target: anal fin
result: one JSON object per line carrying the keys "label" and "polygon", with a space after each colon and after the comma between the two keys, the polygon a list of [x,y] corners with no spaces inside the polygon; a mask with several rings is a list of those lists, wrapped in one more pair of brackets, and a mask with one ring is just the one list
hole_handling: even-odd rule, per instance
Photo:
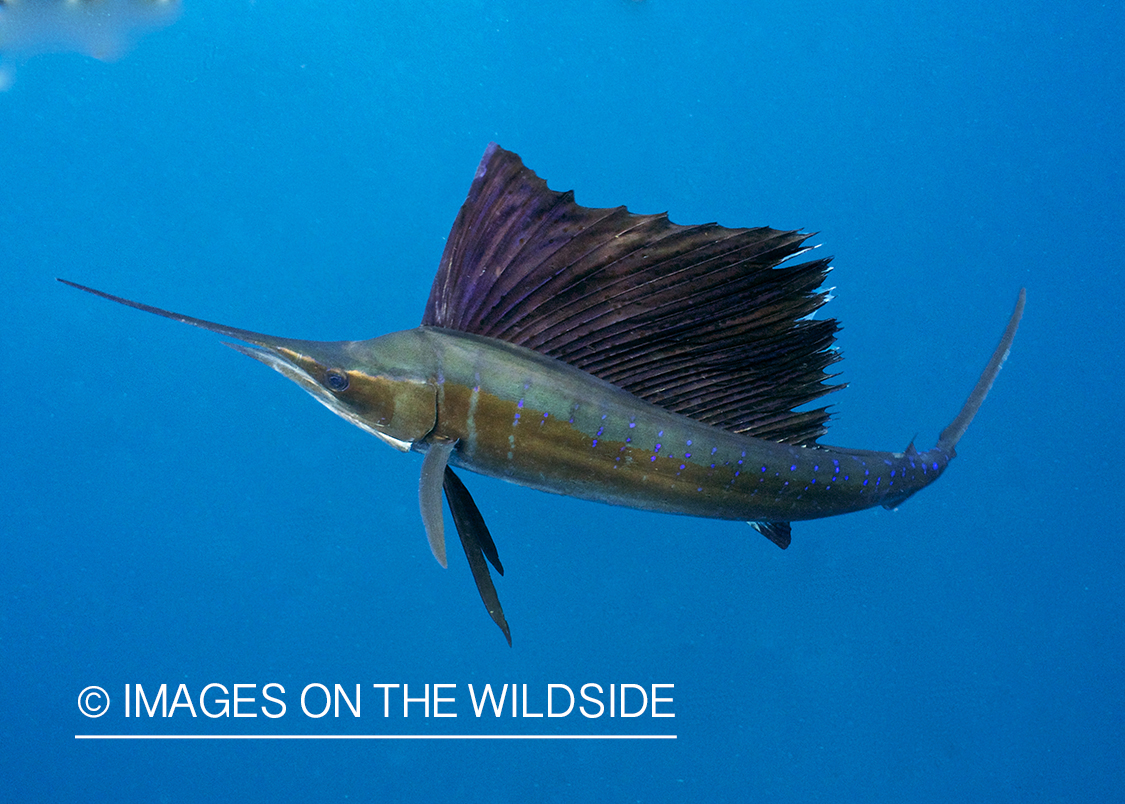
{"label": "anal fin", "polygon": [[490,616],[503,633],[509,645],[512,644],[510,631],[488,568],[488,561],[503,575],[503,569],[498,557],[494,542],[479,510],[467,489],[450,467],[446,466],[444,472],[444,490],[454,522],[480,596]]}
{"label": "anal fin", "polygon": [[791,527],[789,522],[779,522],[764,521],[760,522],[748,522],[748,524],[783,550],[791,544]]}

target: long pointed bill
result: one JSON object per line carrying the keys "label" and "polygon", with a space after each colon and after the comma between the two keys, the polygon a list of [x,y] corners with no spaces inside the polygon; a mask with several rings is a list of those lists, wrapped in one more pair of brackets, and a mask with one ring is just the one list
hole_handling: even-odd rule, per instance
{"label": "long pointed bill", "polygon": [[277,337],[224,325],[209,321],[188,316],[138,302],[104,292],[63,279],[57,278],[59,282],[99,297],[130,307],[227,336],[268,349],[272,349],[282,345],[304,343],[296,340]]}
{"label": "long pointed bill", "polygon": [[229,326],[185,315],[124,298],[59,278],[59,282],[91,294],[123,305],[222,335],[235,338],[253,346],[226,343],[237,351],[265,364],[292,380],[319,399],[323,396],[323,388],[300,367],[301,358],[312,357],[336,363],[326,354],[339,350],[339,345],[331,342],[305,341],[274,336]]}
{"label": "long pointed bill", "polygon": [[123,305],[222,335],[234,338],[253,345],[249,347],[238,344],[226,344],[237,351],[269,366],[298,384],[318,398],[323,395],[323,391],[317,382],[300,367],[300,358],[311,357],[331,365],[337,362],[333,353],[339,353],[340,344],[332,342],[307,341],[268,335],[189,316],[110,294],[63,279],[57,278],[59,282],[91,294]]}
{"label": "long pointed bill", "polygon": [[[354,344],[348,341],[314,341],[277,337],[196,318],[120,297],[59,278],[59,282],[99,297],[146,312],[242,341],[243,344],[228,343],[224,344],[270,367],[296,383],[330,410],[400,451],[409,451],[413,439],[405,440],[393,436],[375,427],[366,419],[339,401],[321,382],[321,378],[309,373],[318,366],[322,369],[345,365],[355,361],[348,353],[348,348]],[[429,420],[417,426],[424,434],[432,425],[434,412],[424,404],[420,418]]]}

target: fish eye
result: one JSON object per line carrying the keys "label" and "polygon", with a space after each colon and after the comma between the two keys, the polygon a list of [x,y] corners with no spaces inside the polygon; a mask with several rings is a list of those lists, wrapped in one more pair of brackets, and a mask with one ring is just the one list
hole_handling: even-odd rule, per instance
{"label": "fish eye", "polygon": [[350,383],[347,374],[337,369],[329,369],[326,373],[326,385],[334,392],[343,392],[348,388]]}

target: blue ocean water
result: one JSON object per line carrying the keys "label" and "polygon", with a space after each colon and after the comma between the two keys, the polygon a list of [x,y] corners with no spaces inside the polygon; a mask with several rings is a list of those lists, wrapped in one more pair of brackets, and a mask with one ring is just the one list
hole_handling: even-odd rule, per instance
{"label": "blue ocean water", "polygon": [[[1125,554],[1116,462],[1122,450],[1120,328],[1124,12],[1118,3],[699,2],[586,0],[537,9],[511,2],[289,4],[184,0],[181,18],[111,63],[79,53],[8,54],[0,110],[0,286],[4,465],[0,549],[0,771],[7,800],[238,801],[1113,801],[1122,788]],[[829,314],[841,319],[842,381],[828,443],[877,450],[929,445],[957,411],[999,335],[1020,286],[1028,287],[1028,309],[1010,359],[943,480],[901,507],[800,524],[784,553],[743,525],[610,509],[465,475],[496,539],[507,574],[496,582],[514,635],[511,650],[486,616],[460,554],[442,571],[429,554],[416,508],[419,456],[398,454],[327,412],[290,383],[196,330],[109,304],[55,283],[57,276],[230,325],[299,338],[364,338],[417,325],[446,235],[488,141],[513,149],[555,189],[575,189],[580,204],[669,212],[673,221],[804,228],[835,258]],[[527,686],[527,714],[544,713],[548,684],[660,687],[675,718],[476,716],[469,695],[485,684]],[[86,735],[676,735],[676,740],[77,740]],[[299,695],[310,683],[362,692],[362,714],[303,715]],[[389,718],[376,684],[447,685],[443,719],[390,695]],[[194,707],[136,717],[136,685],[151,703],[161,684],[189,695]],[[198,700],[241,685],[244,718],[205,716]],[[75,701],[95,684],[110,696],[106,716],[88,719]],[[264,685],[281,684],[286,715],[266,717]]]}

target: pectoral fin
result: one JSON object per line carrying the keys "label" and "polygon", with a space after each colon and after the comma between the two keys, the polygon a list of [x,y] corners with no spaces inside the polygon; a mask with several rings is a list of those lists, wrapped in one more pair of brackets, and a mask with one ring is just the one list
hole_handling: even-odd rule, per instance
{"label": "pectoral fin", "polygon": [[511,635],[494,585],[491,579],[485,558],[503,575],[503,568],[499,561],[494,543],[482,516],[467,489],[449,466],[444,469],[444,488],[454,522],[480,595],[490,616],[500,629],[511,647]]}
{"label": "pectoral fin", "polygon": [[447,567],[447,563],[444,539],[444,527],[442,501],[442,491],[443,477],[450,456],[456,444],[456,441],[438,441],[430,444],[423,461],[419,485],[419,500],[422,519],[432,553],[442,567]]}

